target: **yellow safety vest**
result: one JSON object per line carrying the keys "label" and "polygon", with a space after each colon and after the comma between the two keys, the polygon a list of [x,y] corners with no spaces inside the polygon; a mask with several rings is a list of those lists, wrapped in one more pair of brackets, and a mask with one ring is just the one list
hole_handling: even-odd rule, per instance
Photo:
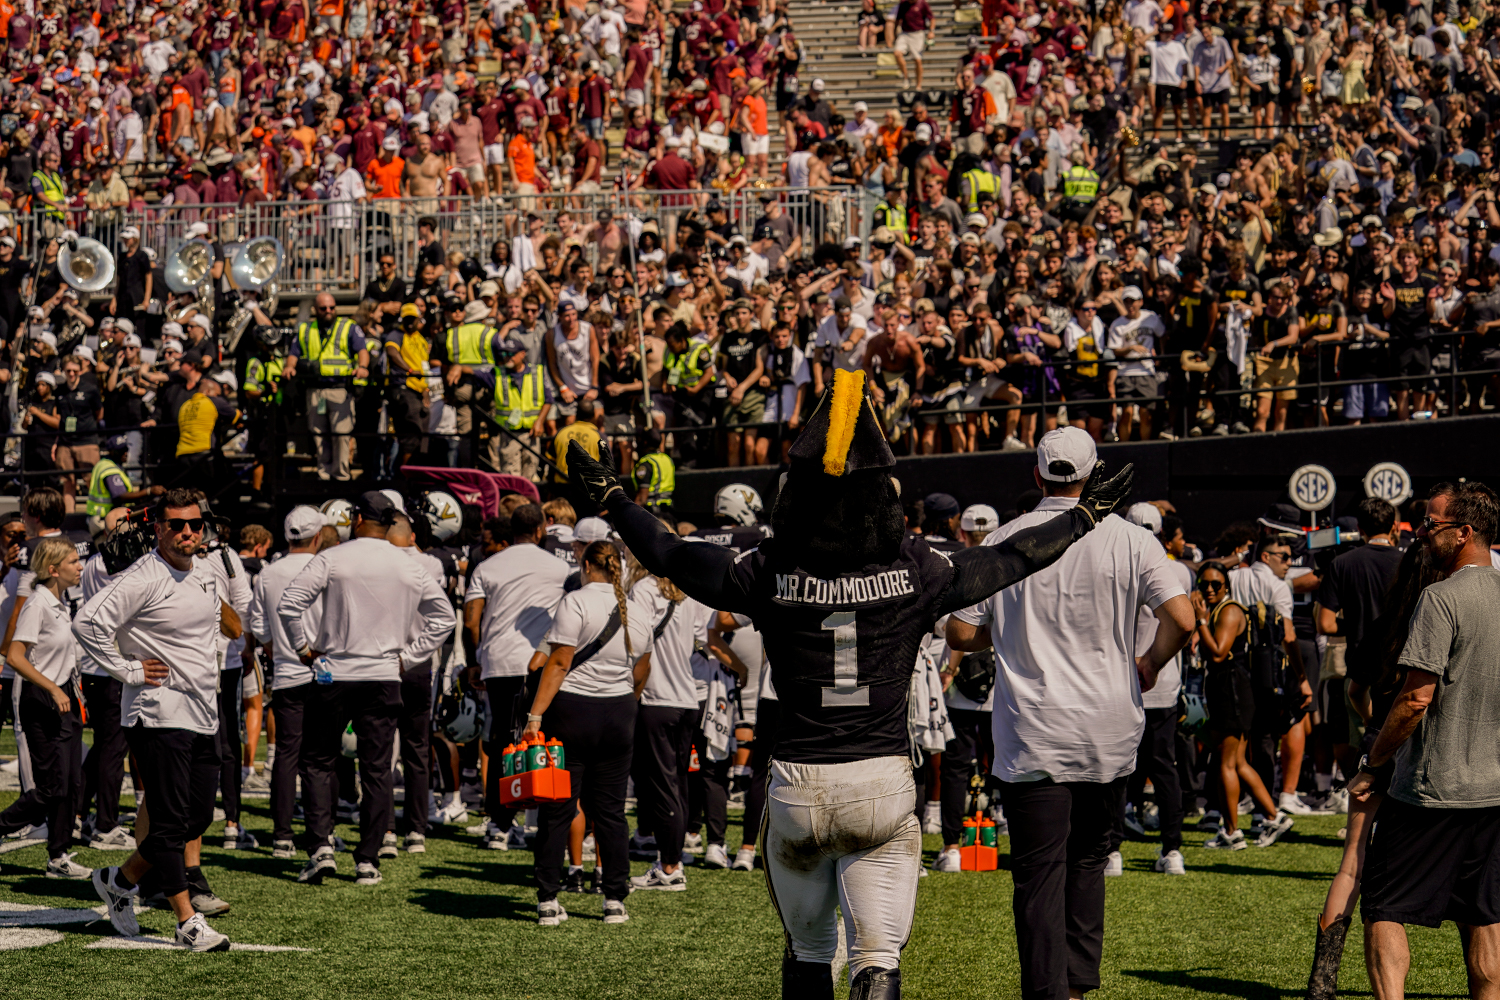
{"label": "yellow safety vest", "polygon": [[999,188],[999,178],[991,172],[978,168],[973,168],[962,176],[969,181],[969,200],[968,211],[972,213],[979,211],[979,194],[988,193],[994,196],[998,194]]}
{"label": "yellow safety vest", "polygon": [[[332,378],[351,376],[355,368],[354,361],[350,348],[351,334],[354,328],[353,322],[346,317],[336,317],[333,332],[327,341],[323,341],[316,321],[310,319],[298,325],[298,342],[303,363],[317,363],[319,375]],[[353,384],[360,385],[365,384],[365,379],[356,379]]]}
{"label": "yellow safety vest", "polygon": [[675,488],[675,465],[669,456],[660,452],[654,452],[644,456],[636,465],[635,478],[638,486],[647,484],[648,474],[649,480],[646,507],[661,507],[670,506]]}
{"label": "yellow safety vest", "polygon": [[703,343],[692,343],[684,354],[679,355],[668,350],[664,356],[665,379],[668,389],[681,388],[685,389],[695,384],[701,379],[708,367],[702,363],[703,355],[709,351],[708,345]]}
{"label": "yellow safety vest", "polygon": [[512,384],[511,371],[498,371],[496,381],[497,387],[494,399],[494,411],[502,425],[510,430],[529,429],[535,425],[545,401],[544,377],[542,368],[537,365],[529,365],[522,373],[519,388]]}
{"label": "yellow safety vest", "polygon": [[[66,202],[66,187],[63,177],[59,173],[42,170],[37,170],[35,176],[40,180],[43,194],[46,198],[59,202]],[[61,220],[65,217],[63,211],[55,205],[48,204],[45,209],[47,216],[55,220]]]}
{"label": "yellow safety vest", "polygon": [[1064,175],[1064,197],[1082,203],[1089,203],[1096,199],[1099,186],[1099,175],[1094,171],[1082,165],[1072,165]]}
{"label": "yellow safety vest", "polygon": [[885,226],[894,232],[903,243],[907,242],[908,226],[906,206],[891,205],[884,200],[877,203],[876,210],[884,210],[886,219]]}
{"label": "yellow safety vest", "polygon": [[489,335],[491,327],[482,323],[467,323],[447,330],[447,355],[450,363],[469,365],[493,365],[492,339]]}
{"label": "yellow safety vest", "polygon": [[120,466],[111,459],[103,458],[94,465],[89,481],[86,516],[104,518],[115,504],[105,482],[108,477],[118,475],[125,482],[125,492],[133,492],[133,484]]}

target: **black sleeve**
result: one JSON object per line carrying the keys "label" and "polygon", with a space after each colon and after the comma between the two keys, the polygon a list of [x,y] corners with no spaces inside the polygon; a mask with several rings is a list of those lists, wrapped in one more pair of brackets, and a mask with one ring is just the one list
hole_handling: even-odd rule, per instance
{"label": "black sleeve", "polygon": [[952,580],[937,604],[937,616],[941,616],[982,602],[997,592],[1052,564],[1093,527],[1089,515],[1075,506],[1061,516],[1018,532],[997,545],[968,548],[952,553],[949,557],[955,568]]}
{"label": "black sleeve", "polygon": [[712,609],[749,614],[749,601],[744,579],[735,572],[738,556],[731,550],[711,543],[686,541],[668,531],[656,517],[617,493],[617,499],[608,503],[610,518],[631,552],[654,575],[668,578],[690,596]]}

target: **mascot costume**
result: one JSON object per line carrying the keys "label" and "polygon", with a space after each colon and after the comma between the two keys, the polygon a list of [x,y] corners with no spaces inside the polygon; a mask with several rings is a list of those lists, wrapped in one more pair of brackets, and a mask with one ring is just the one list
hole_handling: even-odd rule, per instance
{"label": "mascot costume", "polygon": [[1016,534],[1000,544],[942,555],[905,530],[893,457],[865,388],[863,372],[839,372],[790,452],[791,466],[772,511],[773,537],[747,553],[681,540],[630,499],[612,468],[573,445],[567,462],[573,479],[607,514],[643,566],[712,608],[747,615],[761,632],[782,710],[781,734],[773,755],[761,841],[768,886],[785,931],[782,996],[788,1000],[833,1000],[831,963],[837,946],[837,910],[845,916],[852,1000],[891,1000],[900,996],[900,954],[910,934],[921,862],[907,724],[907,697],[919,644],[944,614],[973,605],[1053,562],[1123,500],[1130,490],[1131,466],[1105,482],[1099,462],[1078,504],[1065,515]]}

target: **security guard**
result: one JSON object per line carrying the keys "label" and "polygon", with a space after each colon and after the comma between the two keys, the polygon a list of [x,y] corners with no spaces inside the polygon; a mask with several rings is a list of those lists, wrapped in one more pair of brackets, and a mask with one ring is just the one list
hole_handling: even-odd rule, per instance
{"label": "security guard", "polygon": [[887,189],[884,199],[877,203],[872,219],[872,230],[883,225],[893,232],[903,244],[908,242],[908,214],[905,202],[905,189],[899,186]]}
{"label": "security guard", "polygon": [[536,482],[539,466],[538,450],[545,435],[547,416],[552,400],[544,366],[528,362],[524,344],[514,339],[506,339],[496,344],[495,353],[498,364],[493,409],[495,419],[509,434],[502,431],[491,436],[489,444],[489,462],[498,472],[522,476]]}
{"label": "security guard", "polygon": [[993,199],[1000,199],[1000,179],[987,168],[987,161],[963,173],[962,178],[963,188],[967,195],[967,211],[971,213],[978,212],[981,194],[989,193]]}
{"label": "security guard", "polygon": [[687,328],[680,320],[668,329],[665,337],[667,348],[664,358],[664,387],[672,395],[675,424],[682,429],[674,434],[680,459],[684,467],[692,467],[700,446],[699,433],[690,429],[705,425],[708,421],[712,394],[709,388],[714,383],[713,351],[708,344],[700,340],[690,340]]}
{"label": "security guard", "polygon": [[474,404],[485,388],[493,385],[496,333],[488,323],[491,308],[481,301],[473,301],[465,305],[455,298],[444,303],[452,324],[435,354],[442,363],[445,402],[454,407],[460,444],[458,462],[461,467],[473,466],[474,440],[480,423],[474,420]]}
{"label": "security guard", "polygon": [[1073,150],[1070,156],[1073,165],[1063,174],[1063,193],[1062,214],[1065,219],[1082,222],[1098,195],[1100,183],[1099,174],[1085,165],[1087,153],[1080,147]]}
{"label": "security guard", "polygon": [[65,227],[65,213],[68,197],[67,186],[62,174],[58,170],[60,162],[60,154],[54,150],[50,150],[42,156],[43,169],[36,170],[31,179],[31,191],[39,203],[37,207],[43,210],[43,235],[48,238],[60,236]]}
{"label": "security guard", "polygon": [[388,411],[398,443],[398,468],[411,460],[412,456],[422,450],[426,437],[430,412],[430,388],[429,377],[432,343],[424,329],[423,309],[409,301],[400,307],[398,325],[387,329],[383,344],[389,372],[387,388]]}
{"label": "security guard", "polygon": [[315,319],[300,323],[285,368],[286,379],[295,378],[301,365],[309,368],[304,374],[308,422],[317,450],[320,479],[350,480],[350,458],[355,406],[350,387],[364,384],[369,374],[369,358],[364,332],[349,319],[336,315],[336,302],[330,293],[319,293],[314,301]]}
{"label": "security guard", "polygon": [[663,434],[652,427],[639,435],[639,445],[642,456],[635,466],[634,477],[637,486],[635,499],[638,504],[654,511],[670,511],[675,485],[675,465],[663,447]]}
{"label": "security guard", "polygon": [[271,442],[270,427],[271,403],[281,406],[285,373],[284,356],[276,349],[282,335],[256,303],[251,303],[252,322],[246,333],[250,354],[245,363],[244,376],[240,390],[241,406],[245,414],[248,443],[247,452],[258,459],[251,472],[251,489],[258,492],[262,489]]}
{"label": "security guard", "polygon": [[159,485],[140,490],[135,489],[131,480],[119,463],[127,453],[129,444],[122,434],[105,439],[102,458],[94,465],[89,481],[86,508],[87,521],[90,532],[96,538],[104,532],[106,515],[114,506],[161,495],[165,488]]}

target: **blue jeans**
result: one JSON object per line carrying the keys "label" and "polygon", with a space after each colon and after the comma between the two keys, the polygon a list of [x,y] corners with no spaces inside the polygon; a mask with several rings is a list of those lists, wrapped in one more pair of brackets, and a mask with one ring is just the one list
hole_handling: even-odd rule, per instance
{"label": "blue jeans", "polygon": [[1387,384],[1382,383],[1346,386],[1345,395],[1344,415],[1346,419],[1384,419],[1389,413],[1389,396]]}
{"label": "blue jeans", "polygon": [[589,137],[596,140],[602,138],[604,131],[604,120],[601,118],[586,118],[584,121],[585,128]]}

